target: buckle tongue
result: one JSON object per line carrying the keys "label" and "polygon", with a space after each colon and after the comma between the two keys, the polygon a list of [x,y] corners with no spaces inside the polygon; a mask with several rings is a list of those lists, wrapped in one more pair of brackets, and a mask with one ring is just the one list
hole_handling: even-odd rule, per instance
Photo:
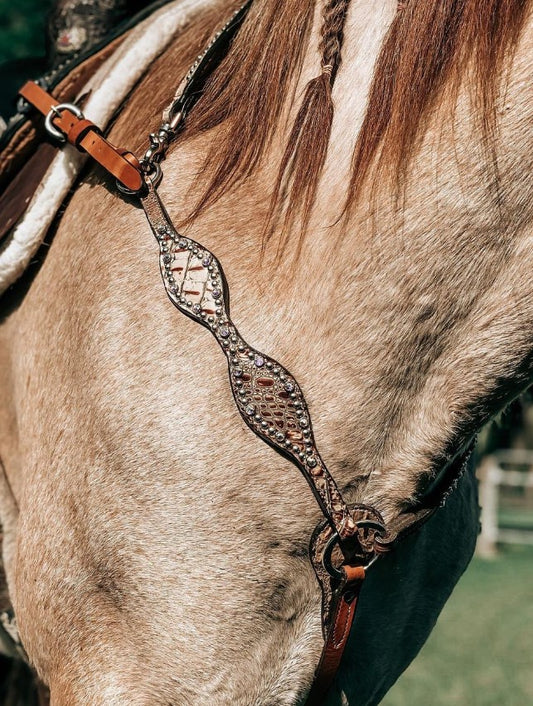
{"label": "buckle tongue", "polygon": [[76,105],[69,103],[62,103],[52,107],[46,116],[45,121],[45,128],[50,135],[61,143],[65,143],[67,139],[66,135],[56,128],[53,123],[54,117],[61,117],[61,112],[67,110],[70,112],[80,120],[84,120],[84,114]]}

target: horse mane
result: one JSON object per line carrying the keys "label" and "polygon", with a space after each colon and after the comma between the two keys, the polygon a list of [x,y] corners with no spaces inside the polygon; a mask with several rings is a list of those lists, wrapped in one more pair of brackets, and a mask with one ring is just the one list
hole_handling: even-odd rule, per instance
{"label": "horse mane", "polygon": [[[397,13],[390,27],[377,61],[366,112],[354,149],[351,174],[344,211],[352,209],[373,167],[384,176],[395,177],[404,174],[415,151],[425,118],[446,89],[457,91],[468,70],[475,107],[488,145],[492,140],[496,123],[496,104],[503,67],[513,55],[531,0],[409,0]],[[190,116],[184,139],[222,125],[223,129],[205,160],[206,185],[188,220],[193,220],[212,204],[229,188],[252,174],[259,166],[271,142],[308,48],[315,7],[311,0],[284,0],[282,12],[278,0],[256,0],[228,55],[208,82],[203,95]],[[287,213],[300,213],[305,223],[312,208],[327,149],[331,116],[325,104],[318,108],[306,94],[281,163],[272,198]],[[340,63],[344,20],[340,23],[334,6],[344,4],[344,14],[350,0],[325,0],[321,41],[322,65],[320,76],[331,71],[331,66],[324,66],[324,37],[336,39],[328,24],[333,16],[337,24],[338,64],[332,69],[335,73]],[[317,139],[325,142],[325,147],[313,148]],[[305,139],[305,131],[311,131],[313,139]],[[276,209],[271,208],[270,221]]]}

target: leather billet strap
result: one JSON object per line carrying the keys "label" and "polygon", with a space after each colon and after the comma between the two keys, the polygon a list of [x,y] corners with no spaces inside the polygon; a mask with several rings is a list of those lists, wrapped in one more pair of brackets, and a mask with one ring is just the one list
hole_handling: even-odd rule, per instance
{"label": "leather billet strap", "polygon": [[332,684],[338,671],[347,642],[350,635],[359,596],[365,576],[365,568],[361,566],[346,566],[342,568],[343,578],[338,586],[330,604],[331,614],[329,621],[329,626],[326,632],[324,645],[319,663],[316,669],[312,687],[305,706],[323,706],[324,699]]}
{"label": "leather billet strap", "polygon": [[68,103],[60,103],[33,81],[29,81],[20,89],[19,94],[29,103],[46,117],[45,125],[50,135],[60,141],[67,141],[81,151],[86,152],[128,189],[137,191],[144,185],[138,161],[133,154],[114,146],[105,139],[96,125],[84,117],[82,112],[75,106]]}

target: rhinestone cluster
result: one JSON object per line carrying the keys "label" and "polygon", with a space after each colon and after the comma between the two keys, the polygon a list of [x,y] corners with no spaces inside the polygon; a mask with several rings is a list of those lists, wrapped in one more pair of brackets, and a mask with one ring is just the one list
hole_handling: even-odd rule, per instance
{"label": "rhinestone cluster", "polygon": [[168,222],[157,227],[155,233],[160,245],[160,266],[165,287],[170,298],[177,308],[210,329],[227,357],[232,391],[242,417],[255,433],[292,458],[302,470],[314,488],[324,510],[333,520],[339,532],[350,533],[355,527],[347,507],[316,449],[308,409],[302,392],[293,376],[278,362],[250,346],[241,336],[229,316],[227,297],[227,286],[221,265],[213,254],[195,241],[176,232]]}

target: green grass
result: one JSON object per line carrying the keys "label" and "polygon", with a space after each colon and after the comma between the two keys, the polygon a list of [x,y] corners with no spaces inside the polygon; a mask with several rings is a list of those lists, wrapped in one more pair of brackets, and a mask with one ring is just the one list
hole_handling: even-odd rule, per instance
{"label": "green grass", "polygon": [[495,560],[474,559],[446,606],[432,635],[417,658],[384,699],[381,706],[533,706],[533,549],[528,547],[505,547]]}

